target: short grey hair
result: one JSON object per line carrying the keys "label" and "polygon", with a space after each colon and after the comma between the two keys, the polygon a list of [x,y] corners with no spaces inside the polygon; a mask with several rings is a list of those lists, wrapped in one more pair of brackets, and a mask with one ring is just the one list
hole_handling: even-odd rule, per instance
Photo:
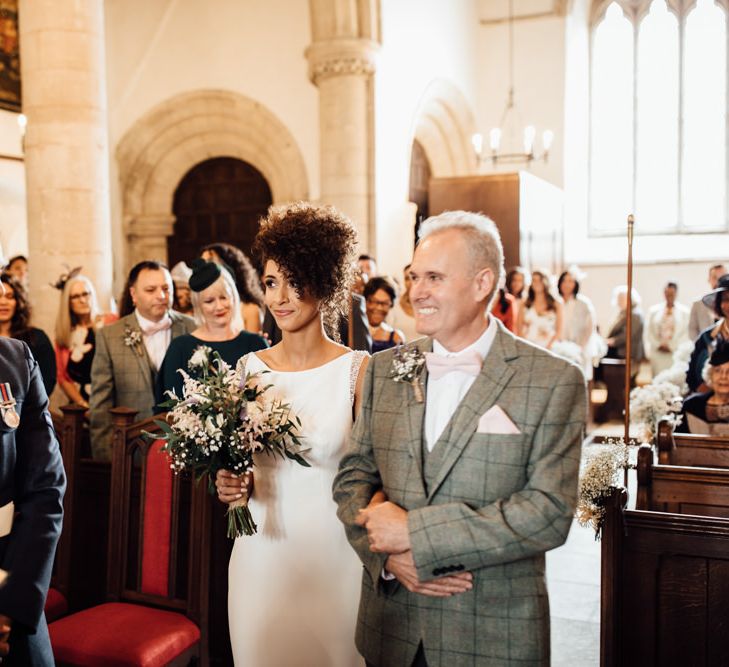
{"label": "short grey hair", "polygon": [[494,277],[493,291],[488,295],[487,301],[489,308],[500,285],[505,277],[503,246],[498,229],[493,221],[483,214],[464,211],[448,211],[426,219],[419,228],[418,241],[422,241],[430,235],[453,229],[461,231],[467,238],[467,243],[473,266],[478,270],[485,268],[490,269]]}

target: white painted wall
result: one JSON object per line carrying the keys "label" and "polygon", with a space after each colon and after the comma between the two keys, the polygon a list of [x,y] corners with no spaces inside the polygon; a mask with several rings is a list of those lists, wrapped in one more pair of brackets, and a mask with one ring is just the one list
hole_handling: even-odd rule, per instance
{"label": "white painted wall", "polygon": [[375,84],[376,172],[376,195],[377,237],[375,250],[382,271],[400,277],[402,266],[410,260],[413,240],[414,206],[408,202],[410,157],[418,111],[429,84],[439,79],[446,79],[463,94],[473,111],[476,101],[476,88],[479,84],[477,61],[478,20],[477,5],[473,0],[382,0],[382,47],[379,57]]}
{"label": "white painted wall", "polygon": [[[0,260],[19,254],[27,255],[28,247],[26,216],[25,172],[23,162],[0,158]],[[0,156],[22,156],[21,137],[17,120],[18,114],[0,109]]]}

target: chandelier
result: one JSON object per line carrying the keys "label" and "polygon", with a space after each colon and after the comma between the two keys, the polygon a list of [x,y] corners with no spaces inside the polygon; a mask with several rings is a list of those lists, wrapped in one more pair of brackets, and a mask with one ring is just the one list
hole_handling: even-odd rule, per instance
{"label": "chandelier", "polygon": [[536,160],[547,161],[554,137],[554,133],[548,129],[543,131],[541,152],[536,152],[535,143],[537,131],[534,125],[529,124],[523,127],[522,133],[523,151],[513,149],[502,152],[502,138],[513,141],[514,130],[519,126],[519,115],[514,102],[514,25],[513,0],[509,0],[508,32],[509,58],[509,90],[507,100],[500,121],[499,126],[491,129],[489,135],[489,153],[484,153],[484,138],[482,134],[478,133],[473,134],[471,138],[472,144],[479,162],[486,162],[490,161],[495,165],[499,163],[526,163],[527,165]]}

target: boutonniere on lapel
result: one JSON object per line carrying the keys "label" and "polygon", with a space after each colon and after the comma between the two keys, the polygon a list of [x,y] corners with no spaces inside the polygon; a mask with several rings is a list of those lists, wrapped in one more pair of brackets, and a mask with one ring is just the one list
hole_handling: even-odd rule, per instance
{"label": "boutonniere on lapel", "polygon": [[420,378],[421,372],[425,365],[426,360],[424,355],[418,347],[412,347],[406,348],[402,346],[398,346],[395,351],[391,369],[391,373],[390,377],[397,382],[402,382],[410,384],[413,388],[415,398],[418,403],[422,403],[424,399],[423,387]]}
{"label": "boutonniere on lapel", "polygon": [[129,347],[135,350],[139,356],[143,356],[142,345],[142,336],[141,332],[137,330],[133,330],[127,326],[125,330],[124,344]]}

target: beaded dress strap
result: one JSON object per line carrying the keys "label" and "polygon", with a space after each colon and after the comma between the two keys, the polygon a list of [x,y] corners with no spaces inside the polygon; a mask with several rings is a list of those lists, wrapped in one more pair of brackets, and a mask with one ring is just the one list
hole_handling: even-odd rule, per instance
{"label": "beaded dress strap", "polygon": [[355,392],[359,372],[363,362],[369,355],[366,351],[354,350],[352,354],[350,373],[350,403],[354,406]]}

